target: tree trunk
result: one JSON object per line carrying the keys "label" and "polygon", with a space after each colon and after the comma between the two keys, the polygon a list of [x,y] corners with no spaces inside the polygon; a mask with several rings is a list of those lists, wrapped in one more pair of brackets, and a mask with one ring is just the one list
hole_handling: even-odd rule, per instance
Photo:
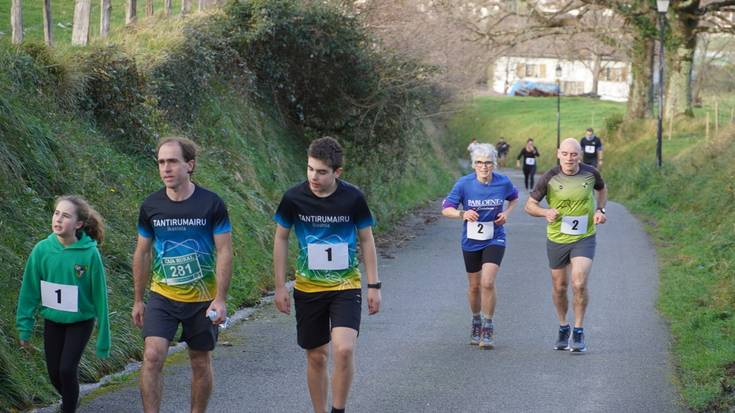
{"label": "tree trunk", "polygon": [[21,0],[12,0],[11,7],[11,26],[12,34],[11,38],[13,44],[18,44],[22,43],[23,39],[23,29],[22,8],[22,4]]}
{"label": "tree trunk", "polygon": [[601,69],[601,62],[602,58],[599,54],[595,54],[594,57],[592,72],[592,87],[591,94],[594,96],[598,96],[598,92],[599,80]]}
{"label": "tree trunk", "polygon": [[71,44],[74,45],[87,46],[89,39],[89,23],[91,7],[91,0],[76,0],[75,5],[73,21],[72,39]]}
{"label": "tree trunk", "polygon": [[630,88],[626,115],[627,119],[642,119],[652,115],[653,105],[653,98],[652,79],[654,50],[655,42],[650,38],[640,36],[636,36],[633,42],[630,53],[632,83]]}
{"label": "tree trunk", "polygon": [[153,0],[146,0],[146,16],[151,17],[149,16],[153,16],[154,12],[154,9]]}
{"label": "tree trunk", "polygon": [[173,5],[172,0],[165,0],[164,5],[164,13],[167,17],[172,15],[172,13]]}
{"label": "tree trunk", "polygon": [[205,0],[198,0],[198,10],[199,12],[204,11],[206,7],[206,3]]}
{"label": "tree trunk", "polygon": [[100,9],[100,37],[106,38],[109,33],[110,22],[111,8],[111,0],[101,0]]}
{"label": "tree trunk", "polygon": [[[683,114],[689,116],[693,116],[692,101],[692,77],[694,57],[697,43],[697,38],[694,32],[698,24],[698,18],[686,10],[677,10],[677,13],[669,13],[675,17],[670,20],[670,35],[677,47],[675,51],[665,50],[669,54],[666,59],[667,66],[663,69],[668,69],[669,73],[663,77],[668,80],[666,106],[666,113],[670,113],[674,116]],[[698,0],[691,3],[699,4]]]}
{"label": "tree trunk", "polygon": [[125,24],[128,25],[134,24],[137,18],[137,0],[128,0],[126,13],[126,17]]}
{"label": "tree trunk", "polygon": [[188,14],[191,10],[191,0],[182,0],[181,7],[181,14],[184,15]]}
{"label": "tree trunk", "polygon": [[51,9],[51,4],[50,0],[44,0],[43,7],[43,14],[44,36],[44,40],[46,45],[50,47],[53,45],[53,27]]}

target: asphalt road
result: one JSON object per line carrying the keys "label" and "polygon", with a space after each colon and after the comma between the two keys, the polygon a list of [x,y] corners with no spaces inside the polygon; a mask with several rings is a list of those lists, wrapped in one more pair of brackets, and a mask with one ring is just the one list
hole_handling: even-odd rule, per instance
{"label": "asphalt road", "polygon": [[[617,203],[608,204],[608,223],[598,228],[597,252],[590,280],[590,303],[586,319],[587,353],[577,355],[552,349],[558,326],[550,296],[551,285],[545,251],[545,225],[543,219],[529,217],[522,209],[527,196],[522,189],[521,201],[506,226],[508,246],[497,281],[498,303],[495,317],[496,349],[482,350],[468,344],[470,316],[466,300],[466,278],[459,244],[460,222],[440,217],[438,203],[434,210],[416,214],[398,233],[396,238],[413,238],[397,248],[380,251],[379,268],[383,286],[382,313],[368,317],[365,309],[357,353],[357,369],[347,407],[350,412],[683,412],[677,403],[668,351],[670,339],[666,325],[654,309],[658,281],[655,252],[639,222]],[[249,319],[225,330],[220,339],[233,345],[218,347],[215,352],[215,389],[209,405],[209,412],[310,412],[311,407],[305,381],[305,357],[295,340],[295,319],[278,313],[272,304],[257,310]],[[190,371],[187,362],[166,365],[162,412],[188,412]],[[136,382],[92,399],[85,398],[79,412],[109,413],[142,411]],[[506,170],[520,188],[522,178],[516,170]]]}

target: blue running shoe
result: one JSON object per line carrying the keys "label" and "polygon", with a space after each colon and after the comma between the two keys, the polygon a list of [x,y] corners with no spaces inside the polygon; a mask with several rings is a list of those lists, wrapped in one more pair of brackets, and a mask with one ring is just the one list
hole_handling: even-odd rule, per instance
{"label": "blue running shoe", "polygon": [[569,344],[569,340],[571,333],[571,327],[568,325],[559,327],[558,338],[554,347],[555,350],[570,350]]}
{"label": "blue running shoe", "polygon": [[483,324],[481,331],[481,338],[479,343],[479,347],[483,349],[490,349],[494,348],[494,328],[493,324]]}
{"label": "blue running shoe", "polygon": [[482,324],[481,319],[477,318],[477,319],[473,318],[472,320],[472,324],[471,339],[470,344],[473,345],[477,345],[480,343],[481,335],[481,330]]}
{"label": "blue running shoe", "polygon": [[575,328],[573,332],[572,337],[571,351],[574,353],[580,353],[586,351],[586,345],[584,337],[584,333],[583,329],[579,329]]}

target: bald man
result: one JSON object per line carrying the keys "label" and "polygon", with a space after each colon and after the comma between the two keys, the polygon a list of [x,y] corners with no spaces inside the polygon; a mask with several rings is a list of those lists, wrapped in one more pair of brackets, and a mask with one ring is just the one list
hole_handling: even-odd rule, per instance
{"label": "bald man", "polygon": [[[607,200],[607,188],[598,170],[591,166],[582,163],[582,149],[577,139],[569,138],[562,142],[557,152],[559,164],[544,174],[530,195],[525,206],[525,211],[532,216],[545,218],[547,222],[547,251],[552,280],[552,297],[560,325],[555,349],[581,353],[586,351],[583,324],[588,301],[587,281],[592,265],[596,243],[596,225],[606,223],[605,207]],[[567,321],[568,303],[567,292],[571,274],[573,296],[574,330]],[[547,198],[548,208],[541,207],[540,202]],[[570,334],[572,339],[569,345]]]}

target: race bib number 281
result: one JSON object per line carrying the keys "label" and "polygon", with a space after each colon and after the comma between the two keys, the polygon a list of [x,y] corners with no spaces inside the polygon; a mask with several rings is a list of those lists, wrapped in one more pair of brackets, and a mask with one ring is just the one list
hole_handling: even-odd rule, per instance
{"label": "race bib number 281", "polygon": [[172,257],[162,257],[161,262],[167,285],[178,285],[187,284],[203,278],[203,273],[196,253],[193,253],[185,255]]}

